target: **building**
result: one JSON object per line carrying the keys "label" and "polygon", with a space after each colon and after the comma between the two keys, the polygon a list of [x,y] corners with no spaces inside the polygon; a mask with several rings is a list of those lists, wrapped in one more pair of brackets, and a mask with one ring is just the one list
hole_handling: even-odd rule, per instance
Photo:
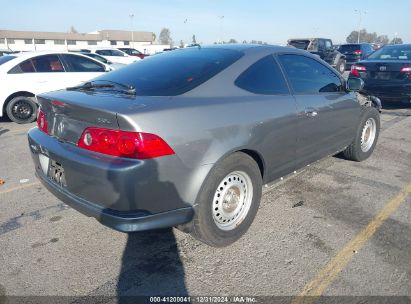
{"label": "building", "polygon": [[110,30],[103,30],[90,33],[75,33],[53,32],[18,31],[4,30],[0,30],[0,49],[16,51],[61,51],[86,49],[96,47],[111,47],[115,48],[124,47],[132,47],[137,49],[142,52],[149,53],[156,52],[159,47],[154,46],[155,35],[151,32],[132,31]]}

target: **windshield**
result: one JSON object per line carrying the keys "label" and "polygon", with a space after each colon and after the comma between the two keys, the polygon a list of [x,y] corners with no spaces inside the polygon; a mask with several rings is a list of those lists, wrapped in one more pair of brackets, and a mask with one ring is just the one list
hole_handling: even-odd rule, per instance
{"label": "windshield", "polygon": [[382,48],[376,51],[368,57],[368,59],[389,60],[411,60],[411,45],[388,45],[390,46],[385,46]]}
{"label": "windshield", "polygon": [[1,65],[15,58],[16,58],[16,56],[12,56],[6,55],[5,56],[1,56],[0,59],[0,65]]}
{"label": "windshield", "polygon": [[234,50],[208,48],[210,49],[191,48],[170,52],[166,52],[132,64],[120,69],[99,77],[94,80],[110,81],[132,85],[136,90],[136,94],[142,96],[173,96],[182,94],[191,90],[203,83],[217,74],[239,59],[244,53]]}

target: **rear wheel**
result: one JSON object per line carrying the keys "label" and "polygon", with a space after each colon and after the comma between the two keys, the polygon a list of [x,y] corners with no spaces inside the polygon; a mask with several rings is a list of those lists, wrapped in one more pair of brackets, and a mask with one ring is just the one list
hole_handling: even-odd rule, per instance
{"label": "rear wheel", "polygon": [[366,108],[364,112],[358,129],[354,141],[343,152],[344,157],[347,159],[357,161],[362,161],[368,158],[372,153],[374,149],[378,139],[380,128],[380,119],[378,110],[374,108]]}
{"label": "rear wheel", "polygon": [[345,71],[346,65],[346,63],[344,59],[339,59],[339,60],[336,66],[337,71],[341,73],[342,75]]}
{"label": "rear wheel", "polygon": [[13,121],[20,124],[30,123],[35,121],[37,112],[37,105],[35,102],[33,97],[17,96],[8,103],[6,108],[6,112],[9,118]]}
{"label": "rear wheel", "polygon": [[211,246],[218,247],[226,246],[238,240],[249,228],[257,212],[261,197],[262,185],[262,177],[258,166],[254,160],[246,154],[238,152],[231,155],[215,166],[205,181],[199,195],[191,233],[194,237]]}

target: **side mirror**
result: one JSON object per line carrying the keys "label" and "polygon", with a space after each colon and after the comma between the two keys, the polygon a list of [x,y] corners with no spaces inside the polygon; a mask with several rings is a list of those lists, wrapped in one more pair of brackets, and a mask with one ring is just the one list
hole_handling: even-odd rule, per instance
{"label": "side mirror", "polygon": [[108,67],[110,66],[105,66],[105,72],[110,72],[114,69],[110,67]]}
{"label": "side mirror", "polygon": [[354,77],[349,77],[347,81],[346,86],[347,90],[350,91],[357,92],[363,89],[364,85],[364,81],[360,78]]}

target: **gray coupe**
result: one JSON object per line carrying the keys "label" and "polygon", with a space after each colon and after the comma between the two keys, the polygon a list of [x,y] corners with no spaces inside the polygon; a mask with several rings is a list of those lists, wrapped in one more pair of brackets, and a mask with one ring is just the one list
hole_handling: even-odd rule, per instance
{"label": "gray coupe", "polygon": [[263,185],[293,172],[317,160],[341,152],[349,160],[362,161],[369,157],[376,144],[380,126],[379,113],[371,102],[361,102],[356,93],[364,83],[356,78],[345,81],[338,72],[316,56],[302,50],[273,46],[239,45],[185,48],[156,55],[104,75],[82,85],[38,96],[38,127],[29,131],[28,138],[37,176],[46,188],[64,202],[83,213],[96,218],[103,224],[120,231],[129,232],[176,226],[212,246],[225,246],[239,239],[249,228],[258,210]]}

